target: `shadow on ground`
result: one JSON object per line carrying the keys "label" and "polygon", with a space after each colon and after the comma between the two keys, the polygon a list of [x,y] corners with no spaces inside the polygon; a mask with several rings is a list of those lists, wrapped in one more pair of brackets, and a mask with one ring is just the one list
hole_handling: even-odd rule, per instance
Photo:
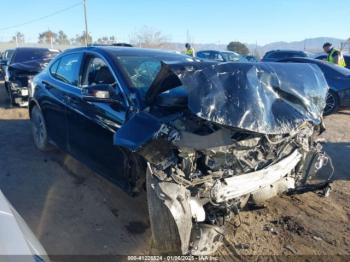
{"label": "shadow on ground", "polygon": [[[44,154],[36,150],[32,140],[29,120],[0,120],[0,188],[12,204],[23,217],[50,255],[85,254],[145,254],[149,252],[150,242],[150,233],[146,197],[142,195],[133,199],[114,185],[108,182],[71,157],[59,151]],[[2,109],[0,113],[0,118],[4,117]]]}

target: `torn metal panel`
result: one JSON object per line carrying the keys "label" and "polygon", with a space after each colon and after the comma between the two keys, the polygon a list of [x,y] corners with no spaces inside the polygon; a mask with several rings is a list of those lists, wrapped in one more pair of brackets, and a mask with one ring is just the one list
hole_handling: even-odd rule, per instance
{"label": "torn metal panel", "polygon": [[34,75],[38,73],[43,70],[50,60],[31,60],[33,61],[29,61],[18,63],[14,63],[9,66],[9,70],[11,71],[12,70],[22,74]]}
{"label": "torn metal panel", "polygon": [[328,89],[327,83],[320,69],[316,65],[305,64],[255,63],[226,63],[213,65],[205,63],[180,64],[163,64],[160,73],[149,90],[146,99],[150,104],[156,96],[165,91],[183,85],[188,89],[188,106],[191,111],[198,116],[209,121],[224,125],[264,134],[287,134],[307,120],[315,124],[320,124],[325,104],[325,100]]}

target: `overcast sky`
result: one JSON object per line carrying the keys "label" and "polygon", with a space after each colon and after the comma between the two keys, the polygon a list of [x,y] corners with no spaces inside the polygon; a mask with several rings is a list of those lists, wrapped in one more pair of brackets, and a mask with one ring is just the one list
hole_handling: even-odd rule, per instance
{"label": "overcast sky", "polygon": [[[237,40],[248,43],[264,44],[276,41],[292,41],[321,36],[326,36],[344,39],[350,37],[348,21],[350,6],[350,0],[325,1],[321,0],[126,0],[87,0],[89,30],[95,39],[105,35],[115,35],[119,41],[128,41],[132,34],[144,26],[148,26],[161,31],[174,42],[185,42],[187,38],[187,30],[195,43],[220,43],[225,44],[232,40]],[[0,0],[1,11],[0,28],[0,41],[6,41],[18,31],[24,32],[26,41],[36,42],[39,33],[48,29],[55,31],[62,30],[72,37],[84,30],[83,9],[80,5],[42,20],[9,29],[3,29],[33,20],[71,6],[82,1],[66,0]]]}

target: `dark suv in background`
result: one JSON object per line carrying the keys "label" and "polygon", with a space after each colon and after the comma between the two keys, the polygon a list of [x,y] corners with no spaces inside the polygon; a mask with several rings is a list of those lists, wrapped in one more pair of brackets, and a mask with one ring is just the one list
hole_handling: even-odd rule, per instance
{"label": "dark suv in background", "polygon": [[[350,69],[350,55],[348,54],[344,54],[346,55],[343,55],[345,60],[346,66],[346,68]],[[327,55],[325,54],[321,54],[316,56],[315,55],[315,59],[326,61],[327,59]]]}
{"label": "dark suv in background", "polygon": [[50,60],[60,52],[57,50],[42,48],[22,47],[14,49],[13,53],[10,59],[6,62],[5,79],[5,86],[10,99],[12,105],[26,106],[28,103],[28,97],[30,90],[29,86],[32,78],[38,73],[44,69]]}
{"label": "dark suv in background", "polygon": [[262,59],[263,62],[271,62],[280,61],[278,60],[294,57],[308,57],[311,55],[308,53],[303,51],[295,50],[273,50],[266,52],[263,58]]}

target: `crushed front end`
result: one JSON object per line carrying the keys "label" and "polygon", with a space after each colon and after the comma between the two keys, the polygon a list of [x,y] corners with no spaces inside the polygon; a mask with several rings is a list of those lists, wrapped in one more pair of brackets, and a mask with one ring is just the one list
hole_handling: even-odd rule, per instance
{"label": "crushed front end", "polygon": [[[163,66],[157,81],[160,94],[167,93],[163,99],[154,99],[149,107],[133,116],[116,134],[114,143],[142,155],[148,162],[148,174],[153,178],[149,189],[154,191],[159,200],[168,210],[172,216],[175,227],[174,233],[179,235],[178,251],[184,254],[203,255],[213,254],[221,244],[224,234],[225,221],[238,214],[248,203],[258,205],[279,194],[306,189],[309,180],[330,161],[316,137],[323,131],[322,116],[328,87],[322,73],[315,67],[310,65],[250,64],[228,64],[202,66],[187,65]],[[180,85],[186,92],[186,96],[181,95],[167,103],[164,101],[175,90]],[[330,178],[313,186],[310,190],[324,188],[331,182]],[[144,130],[141,134],[131,130]]]}
{"label": "crushed front end", "polygon": [[20,63],[15,63],[10,65],[8,69],[8,73],[7,90],[10,97],[11,103],[15,105],[22,106],[20,107],[28,106],[28,100],[32,90],[31,82],[34,76],[42,70],[47,64],[46,60],[42,61],[32,60],[33,61],[28,61]]}

